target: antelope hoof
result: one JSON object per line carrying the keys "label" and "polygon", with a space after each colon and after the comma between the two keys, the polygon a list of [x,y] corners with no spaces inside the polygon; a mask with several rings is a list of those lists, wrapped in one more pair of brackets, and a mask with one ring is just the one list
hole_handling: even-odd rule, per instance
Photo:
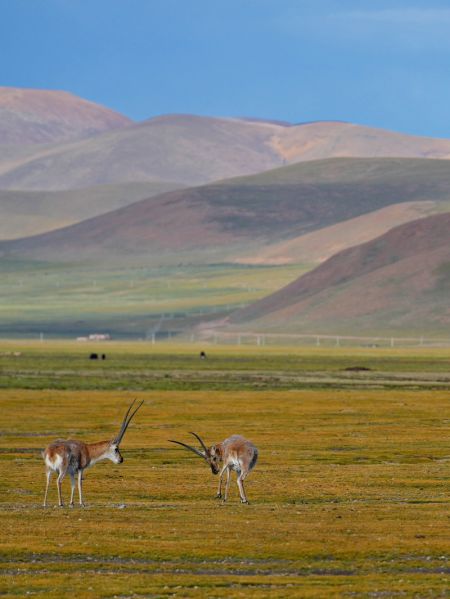
{"label": "antelope hoof", "polygon": [[249,505],[249,501],[246,499],[241,499],[241,503]]}
{"label": "antelope hoof", "polygon": [[220,499],[222,498],[222,494],[221,493],[217,493],[215,497],[216,499]]}
{"label": "antelope hoof", "polygon": [[74,503],[72,501],[69,505],[70,508],[73,508],[74,507]]}

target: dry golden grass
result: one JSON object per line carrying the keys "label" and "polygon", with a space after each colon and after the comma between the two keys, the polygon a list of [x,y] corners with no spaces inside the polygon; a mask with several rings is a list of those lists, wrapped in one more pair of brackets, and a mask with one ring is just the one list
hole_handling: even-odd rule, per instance
{"label": "dry golden grass", "polygon": [[[5,389],[0,400],[0,455],[2,540],[0,558],[1,591],[6,598],[31,594],[41,597],[314,597],[448,596],[450,572],[448,559],[449,517],[449,397],[446,391],[363,390],[215,391],[148,391],[144,392]],[[115,433],[128,402],[137,395],[146,402],[130,426],[123,443],[124,464],[101,463],[86,472],[84,491],[87,508],[57,509],[54,479],[50,492],[50,507],[43,510],[44,470],[39,451],[54,438],[77,437],[89,442],[108,438]],[[211,443],[237,431],[251,439],[260,448],[260,459],[246,486],[251,505],[240,505],[234,477],[229,502],[225,505],[214,499],[217,480],[201,460],[166,441],[170,438],[188,440],[192,429]],[[70,486],[66,480],[62,487],[67,501]]]}

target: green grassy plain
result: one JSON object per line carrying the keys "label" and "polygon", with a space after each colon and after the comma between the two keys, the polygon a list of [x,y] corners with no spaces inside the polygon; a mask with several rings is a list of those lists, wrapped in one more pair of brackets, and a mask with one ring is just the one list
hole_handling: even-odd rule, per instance
{"label": "green grassy plain", "polygon": [[250,267],[229,264],[185,267],[138,267],[105,265],[101,268],[96,264],[60,264],[3,258],[0,262],[0,335],[15,337],[21,335],[28,337],[44,332],[46,336],[73,337],[99,331],[111,333],[116,337],[144,338],[155,328],[174,331],[181,330],[199,319],[223,314],[256,300],[286,285],[308,269],[305,265]]}
{"label": "green grassy plain", "polygon": [[[168,597],[444,597],[450,596],[449,517],[449,350],[314,349],[296,348],[205,347],[209,358],[199,361],[199,346],[188,345],[38,343],[0,342],[0,508],[2,528],[0,555],[0,593],[6,597]],[[123,441],[124,464],[101,463],[87,471],[84,489],[87,508],[57,508],[54,480],[50,492],[50,507],[43,510],[44,470],[40,450],[57,437],[97,441],[114,436],[128,402],[136,397],[146,400]],[[255,441],[261,456],[246,485],[251,505],[240,505],[234,477],[227,505],[214,500],[217,480],[201,460],[166,441],[170,438],[188,441],[192,429],[212,443],[238,432]],[[106,352],[106,361],[88,361],[88,351]],[[359,373],[344,370],[358,363],[373,369]],[[62,489],[67,500],[70,486],[66,480]]]}

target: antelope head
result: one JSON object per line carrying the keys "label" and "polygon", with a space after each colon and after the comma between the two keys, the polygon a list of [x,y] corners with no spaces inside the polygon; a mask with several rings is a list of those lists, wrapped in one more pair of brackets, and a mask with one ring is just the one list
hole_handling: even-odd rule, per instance
{"label": "antelope head", "polygon": [[126,413],[122,422],[120,430],[117,436],[111,441],[108,453],[105,457],[115,463],[119,464],[123,462],[123,458],[120,453],[119,448],[120,444],[129,425],[132,419],[136,413],[140,408],[143,405],[144,401],[139,404],[130,415],[130,412],[136,400],[133,400]]}
{"label": "antelope head", "polygon": [[191,451],[198,456],[202,458],[207,462],[210,467],[213,474],[216,475],[219,473],[220,469],[219,465],[222,460],[222,454],[219,446],[215,445],[208,448],[206,446],[200,437],[200,436],[193,432],[189,432],[201,443],[202,450],[196,449],[196,448],[181,442],[173,440],[169,440],[170,442],[175,443],[182,446]]}

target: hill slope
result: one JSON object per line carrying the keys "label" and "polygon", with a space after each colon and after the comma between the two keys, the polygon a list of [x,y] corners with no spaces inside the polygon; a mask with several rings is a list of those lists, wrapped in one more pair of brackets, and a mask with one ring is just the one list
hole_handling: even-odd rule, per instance
{"label": "hill slope", "polygon": [[144,198],[148,198],[181,187],[176,184],[161,182],[149,182],[145,183],[126,183],[75,190],[61,191],[18,191],[0,190],[0,239],[13,239],[29,236],[64,227],[100,214],[106,213],[137,201]]}
{"label": "hill slope", "polygon": [[393,227],[437,213],[450,212],[450,202],[422,201],[424,202],[406,202],[392,205],[293,238],[261,248],[254,255],[240,256],[233,261],[238,264],[267,265],[278,265],[298,263],[314,264],[322,262],[343,249],[366,242],[385,233]]}
{"label": "hill slope", "polygon": [[270,330],[343,334],[387,334],[402,331],[421,333],[432,331],[445,335],[450,329],[450,306],[448,301],[450,288],[450,213],[428,217],[399,226],[372,241],[340,252],[318,267],[277,292],[233,314],[228,323],[241,328],[252,328],[258,330]]}
{"label": "hill slope", "polygon": [[35,154],[18,160],[6,169],[0,169],[0,189],[66,189],[121,182],[139,182],[151,180],[162,180],[193,185],[233,176],[259,172],[282,164],[283,160],[268,144],[274,125],[212,118],[175,115],[157,118],[71,144],[44,148]]}
{"label": "hill slope", "polygon": [[[216,184],[175,191],[148,199],[64,229],[26,239],[0,243],[0,251],[4,254],[17,254],[57,260],[90,257],[112,257],[140,255],[153,262],[163,260],[181,262],[227,262],[249,251],[256,252],[270,244],[283,241],[400,202],[448,201],[450,192],[450,161],[410,159],[332,159],[315,163],[303,163],[244,179],[233,179]],[[311,183],[311,172],[316,173],[318,184]]]}
{"label": "hill slope", "polygon": [[303,160],[318,160],[333,157],[377,157],[390,156],[403,157],[450,158],[450,141],[445,139],[435,139],[402,134],[396,132],[343,122],[330,122],[324,121],[304,124],[281,129],[272,137],[271,144],[287,162],[294,163]]}
{"label": "hill slope", "polygon": [[[274,122],[243,119],[202,117],[187,115],[167,115],[107,131],[73,143],[52,144],[37,148],[31,153],[20,146],[0,148],[0,188],[33,190],[38,189],[58,190],[121,182],[157,180],[173,181],[189,185],[198,185],[222,179],[266,171],[286,164],[337,157],[419,157],[448,159],[450,155],[450,140],[416,137],[347,123],[321,122],[296,125],[287,125]],[[8,121],[12,127],[10,137],[26,129],[25,124],[13,120]],[[50,139],[42,134],[35,136],[38,141],[53,141],[56,134]],[[91,134],[91,128],[86,117],[86,132]]]}
{"label": "hill slope", "polygon": [[2,145],[37,144],[60,142],[84,138],[110,130],[123,128],[132,123],[130,119],[109,109],[66,92],[43,90],[0,87],[0,139]]}

